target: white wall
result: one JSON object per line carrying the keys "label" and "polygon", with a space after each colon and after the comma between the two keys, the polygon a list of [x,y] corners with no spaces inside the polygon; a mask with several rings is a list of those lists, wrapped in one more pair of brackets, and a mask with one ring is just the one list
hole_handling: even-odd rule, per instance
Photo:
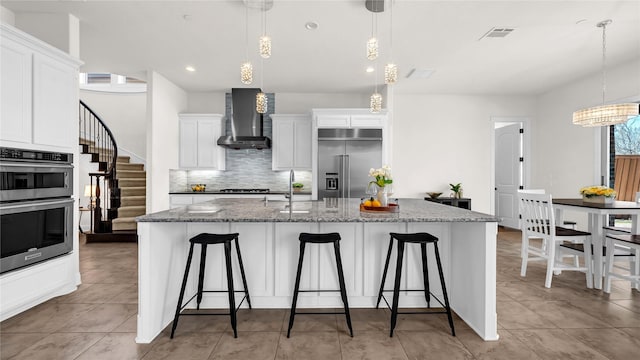
{"label": "white wall", "polygon": [[143,159],[146,159],[146,144],[145,133],[146,131],[147,93],[119,93],[99,92],[80,90],[80,97],[107,125],[111,130],[116,140],[118,147]]}
{"label": "white wall", "polygon": [[[538,100],[538,118],[532,129],[532,153],[532,187],[545,189],[556,197],[577,197],[579,188],[600,183],[600,159],[601,151],[599,137],[602,127],[585,128],[572,124],[572,114],[575,110],[602,104],[602,76],[598,73],[541,95]],[[640,59],[608,70],[607,71],[607,89],[606,96],[609,102],[640,100]]]}
{"label": "white wall", "polygon": [[24,12],[15,14],[15,25],[22,30],[47,43],[75,57],[80,57],[79,48],[80,40],[79,19],[73,15],[69,14],[37,13]]}
{"label": "white wall", "polygon": [[490,117],[503,116],[514,116],[535,118],[536,110],[534,97],[522,96],[486,96],[431,94],[396,94],[394,96],[394,108],[392,148],[392,173],[394,177],[394,196],[423,198],[426,192],[433,191],[443,192],[443,196],[449,194],[449,183],[462,183],[463,195],[472,199],[472,210],[489,213],[494,192],[491,181],[493,175],[491,167],[491,134],[495,130]]}
{"label": "white wall", "polygon": [[[305,113],[314,108],[367,108],[369,105],[369,98],[370,94],[350,93],[275,93],[275,107],[276,113],[282,114],[295,113]],[[219,92],[210,92],[206,93],[188,93],[188,112],[193,113],[225,113],[225,93]]]}
{"label": "white wall", "polygon": [[0,6],[0,21],[7,24],[11,25],[15,27],[15,15],[13,12],[2,6]]}
{"label": "white wall", "polygon": [[188,103],[188,97],[186,92],[169,81],[157,72],[149,71],[147,78],[147,141],[147,213],[169,209],[169,169],[178,168],[179,150],[179,133],[178,114],[187,111]]}

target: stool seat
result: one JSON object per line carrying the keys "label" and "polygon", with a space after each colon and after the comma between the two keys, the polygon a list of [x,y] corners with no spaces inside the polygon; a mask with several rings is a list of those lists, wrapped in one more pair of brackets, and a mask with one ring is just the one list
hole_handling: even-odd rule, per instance
{"label": "stool seat", "polygon": [[[382,297],[388,303],[384,297],[383,292],[392,290],[384,290],[385,283],[394,242],[394,239],[397,243],[397,256],[395,277],[392,306],[390,306],[391,314],[390,337],[392,337],[397,321],[397,314],[433,314],[446,313],[448,318],[452,336],[455,336],[455,331],[452,316],[445,284],[441,262],[437,243],[439,238],[425,232],[417,233],[390,233],[390,240],[377,301],[376,308],[378,308]],[[407,243],[420,244],[421,251],[423,279],[424,289],[415,290],[409,289],[400,289],[405,245]],[[432,297],[445,308],[445,312],[399,312],[398,309],[400,291],[424,291],[427,307],[431,309],[430,302],[430,298]],[[438,299],[430,290],[426,246],[431,243],[434,248],[436,261],[442,290],[443,291],[444,303]]]}
{"label": "stool seat", "polygon": [[206,244],[208,245],[219,244],[237,239],[240,235],[238,233],[224,234],[201,233],[189,239],[189,242],[195,244]]}
{"label": "stool seat", "polygon": [[[347,325],[349,329],[351,337],[353,337],[353,333],[347,297],[340,252],[339,242],[341,238],[339,233],[334,232],[332,233],[300,233],[299,237],[300,245],[300,250],[293,296],[288,328],[287,335],[289,339],[296,315],[323,314],[345,314]],[[300,290],[299,287],[306,243],[325,244],[333,243],[336,262],[336,267],[340,288],[339,290]],[[299,292],[340,292],[344,308],[344,312],[340,312],[320,313],[316,312],[296,313],[297,301]]]}
{"label": "stool seat", "polygon": [[329,243],[341,240],[340,233],[300,233],[299,240],[303,242],[314,243]]}
{"label": "stool seat", "polygon": [[[251,302],[248,290],[245,273],[239,246],[239,233],[221,234],[201,233],[189,239],[190,245],[187,261],[173,323],[170,338],[173,338],[181,314],[181,310],[195,298],[198,311],[203,297],[203,293],[216,293],[225,292],[228,294],[229,308],[229,313],[221,314],[212,314],[190,313],[181,315],[229,315],[235,339],[237,336],[237,322],[236,313],[246,298],[249,307],[251,310]],[[227,282],[227,290],[203,290],[207,248],[208,245],[215,245],[223,243],[226,268]],[[197,293],[183,304],[187,281],[192,260],[194,247],[197,244],[201,246]],[[231,260],[231,242],[235,239],[235,244],[236,252],[241,273],[244,290],[234,290],[233,275]],[[235,304],[235,292],[243,292],[245,294],[237,308]]]}

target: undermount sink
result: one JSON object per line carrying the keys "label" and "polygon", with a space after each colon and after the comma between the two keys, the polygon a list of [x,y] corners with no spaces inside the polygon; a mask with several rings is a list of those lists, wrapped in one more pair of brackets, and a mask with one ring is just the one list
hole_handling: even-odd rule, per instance
{"label": "undermount sink", "polygon": [[188,205],[186,208],[186,212],[189,213],[194,214],[207,213],[211,214],[216,213],[221,211],[222,209],[216,207],[204,205]]}
{"label": "undermount sink", "polygon": [[280,214],[281,213],[285,214],[283,213],[301,214],[307,214],[311,212],[308,210],[280,210]]}

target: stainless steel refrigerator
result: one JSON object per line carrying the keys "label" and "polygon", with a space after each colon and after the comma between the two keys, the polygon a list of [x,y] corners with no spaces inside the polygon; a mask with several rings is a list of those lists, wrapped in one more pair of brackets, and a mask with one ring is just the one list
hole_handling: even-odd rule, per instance
{"label": "stainless steel refrigerator", "polygon": [[360,198],[366,196],[367,185],[373,179],[368,176],[370,168],[380,168],[382,165],[382,129],[318,129],[318,198]]}

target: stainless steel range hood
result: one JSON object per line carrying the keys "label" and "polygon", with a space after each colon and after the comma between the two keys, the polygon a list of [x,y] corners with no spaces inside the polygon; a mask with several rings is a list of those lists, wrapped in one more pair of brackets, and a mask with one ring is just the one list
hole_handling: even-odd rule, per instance
{"label": "stainless steel range hood", "polygon": [[256,112],[256,94],[262,91],[258,88],[232,88],[232,100],[230,126],[231,136],[222,136],[217,140],[217,144],[226,148],[235,150],[244,149],[269,149],[272,141],[267,137],[263,136],[263,114]]}

